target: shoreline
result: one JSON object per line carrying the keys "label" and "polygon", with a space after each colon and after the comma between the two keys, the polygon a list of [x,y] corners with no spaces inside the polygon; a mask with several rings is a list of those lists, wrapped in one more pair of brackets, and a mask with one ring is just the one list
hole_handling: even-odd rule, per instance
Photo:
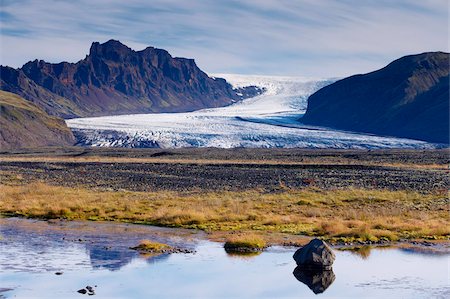
{"label": "shoreline", "polygon": [[[268,192],[264,190],[228,191],[157,191],[151,192],[123,191],[105,191],[79,187],[54,186],[42,183],[32,183],[23,185],[0,185],[0,214],[47,220],[53,219],[106,221],[131,223],[194,229],[199,229],[208,232],[254,232],[263,234],[284,233],[291,236],[304,235],[323,238],[331,242],[343,243],[363,242],[368,244],[409,239],[445,239],[449,237],[448,200],[443,192],[422,193],[415,191],[399,191],[358,189],[354,188],[327,190],[312,187],[296,190],[284,188]],[[417,219],[424,220],[418,225]]]}
{"label": "shoreline", "polygon": [[[3,227],[22,229],[49,233],[64,233],[68,235],[85,234],[90,232],[105,235],[126,235],[135,237],[137,235],[146,238],[161,240],[161,238],[168,238],[177,239],[179,248],[188,248],[192,250],[193,243],[204,240],[206,241],[224,244],[228,235],[221,232],[205,232],[200,230],[168,227],[113,221],[66,220],[58,219],[45,220],[33,218],[13,217],[0,216],[0,222]],[[349,251],[364,258],[365,256],[369,255],[372,249],[401,249],[417,253],[437,255],[443,254],[450,255],[450,240],[433,240],[413,239],[411,240],[403,240],[391,242],[375,243],[358,242],[342,243],[337,243],[325,241],[335,250],[344,251]],[[296,241],[286,242],[286,237],[291,237],[284,234],[272,235],[268,236],[263,234],[262,236],[269,240],[268,247],[260,252],[274,247],[293,248],[298,248],[305,245],[315,237],[300,235],[294,236]],[[83,239],[74,239],[73,242],[83,242]],[[65,240],[71,240],[67,238],[62,238]]]}

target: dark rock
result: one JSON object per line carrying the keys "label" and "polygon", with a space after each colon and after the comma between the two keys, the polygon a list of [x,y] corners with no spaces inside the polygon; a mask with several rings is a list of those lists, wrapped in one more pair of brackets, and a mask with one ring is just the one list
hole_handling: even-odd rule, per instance
{"label": "dark rock", "polygon": [[297,266],[293,273],[297,280],[303,283],[309,287],[315,294],[319,294],[324,292],[335,280],[335,275],[332,269],[328,270],[317,270],[305,269],[300,266]]}
{"label": "dark rock", "polygon": [[62,272],[55,272],[55,275],[62,275],[64,273]]}
{"label": "dark rock", "polygon": [[449,54],[441,52],[431,52],[403,57],[378,70],[367,74],[352,76],[338,81],[319,90],[309,97],[307,110],[301,122],[307,124],[336,128],[345,130],[416,139],[432,142],[449,144]]}
{"label": "dark rock", "polygon": [[266,91],[266,88],[262,88],[255,86],[248,86],[244,87],[241,87],[234,89],[237,94],[244,98],[248,98],[253,97],[260,95]]}
{"label": "dark rock", "polygon": [[323,241],[318,239],[314,239],[306,245],[299,249],[295,252],[293,257],[297,264],[297,265],[301,266],[306,269],[331,269],[333,263],[335,259],[335,255],[332,250],[330,246]]}
{"label": "dark rock", "polygon": [[235,90],[223,79],[210,77],[198,68],[193,59],[179,58],[173,57],[165,50],[149,47],[141,51],[134,51],[114,39],[102,44],[96,42],[92,44],[89,55],[75,64],[65,62],[54,64],[39,60],[29,61],[20,70],[1,66],[0,89],[16,93],[40,106],[50,114],[66,118],[77,117],[158,112],[182,112],[229,105],[244,98],[258,94],[263,91],[255,87],[248,87]]}
{"label": "dark rock", "polygon": [[87,290],[83,288],[83,289],[78,290],[77,292],[82,294],[86,294],[87,292]]}
{"label": "dark rock", "polygon": [[88,293],[89,296],[95,295],[95,290],[91,287],[90,288],[89,286],[85,288],[88,289],[89,292]]}

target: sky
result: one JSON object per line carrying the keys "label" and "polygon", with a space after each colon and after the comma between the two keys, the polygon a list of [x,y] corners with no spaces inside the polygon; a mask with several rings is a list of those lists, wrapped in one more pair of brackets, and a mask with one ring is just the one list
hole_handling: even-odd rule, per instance
{"label": "sky", "polygon": [[42,59],[51,62],[76,62],[88,54],[91,43],[95,41],[104,42],[110,39],[116,39],[136,50],[141,50],[149,46],[166,49],[175,57],[194,58],[199,67],[207,73],[225,73],[325,77],[340,77],[375,70],[402,56],[429,51],[449,51],[449,0],[231,0],[27,0],[0,0],[0,64],[19,68],[29,60]]}

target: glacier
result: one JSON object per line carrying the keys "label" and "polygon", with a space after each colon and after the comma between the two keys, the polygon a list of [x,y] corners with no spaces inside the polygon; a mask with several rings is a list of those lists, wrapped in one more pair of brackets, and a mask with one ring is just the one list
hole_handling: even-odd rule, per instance
{"label": "glacier", "polygon": [[183,113],[162,113],[125,115],[70,119],[65,121],[77,137],[78,145],[108,147],[158,147],[162,148],[203,147],[233,148],[237,147],[260,148],[354,148],[366,149],[387,148],[418,148],[423,149],[440,147],[438,145],[416,140],[370,135],[302,125],[298,120],[305,112],[308,96],[322,87],[332,83],[337,79],[297,77],[265,76],[226,74],[214,74],[210,76],[224,78],[235,88],[255,85],[266,90],[263,94],[238,102],[226,107],[207,109]]}

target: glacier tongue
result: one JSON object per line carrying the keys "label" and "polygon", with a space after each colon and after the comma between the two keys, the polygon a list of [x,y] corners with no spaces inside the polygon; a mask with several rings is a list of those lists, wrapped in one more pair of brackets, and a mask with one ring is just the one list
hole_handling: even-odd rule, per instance
{"label": "glacier tongue", "polygon": [[259,148],[276,147],[291,148],[296,147],[319,148],[432,148],[436,145],[420,141],[352,133],[322,128],[303,126],[297,121],[305,111],[308,96],[320,88],[333,82],[333,79],[321,79],[294,77],[252,76],[228,74],[218,74],[213,76],[224,78],[236,88],[253,85],[267,89],[264,94],[221,108],[205,109],[187,113],[171,113],[127,115],[71,119],[66,121],[77,137],[79,144],[89,146],[122,147],[156,147],[167,148],[190,147],[216,147],[225,148],[242,147]]}

